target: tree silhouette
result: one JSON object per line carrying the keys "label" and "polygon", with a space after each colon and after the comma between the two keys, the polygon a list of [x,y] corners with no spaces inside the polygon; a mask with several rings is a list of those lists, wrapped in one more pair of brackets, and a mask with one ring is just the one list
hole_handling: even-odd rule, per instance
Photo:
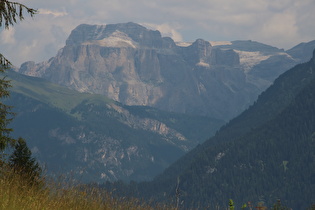
{"label": "tree silhouette", "polygon": [[12,154],[9,158],[9,166],[13,169],[16,174],[18,174],[24,178],[26,178],[27,181],[31,181],[33,183],[37,182],[39,179],[41,175],[42,171],[39,165],[36,160],[32,157],[32,153],[28,147],[24,139],[23,138],[19,138],[16,143],[14,152]]}
{"label": "tree silhouette", "polygon": [[[9,145],[14,145],[15,141],[9,135],[12,129],[8,128],[8,124],[12,121],[13,115],[11,111],[12,107],[2,103],[2,99],[7,98],[10,94],[7,88],[11,87],[10,82],[7,78],[3,75],[7,69],[9,69],[12,65],[10,61],[3,56],[0,51],[0,74],[3,76],[0,79],[0,138],[0,151],[3,151]],[[16,2],[12,2],[5,0],[0,0],[0,28],[4,26],[4,29],[9,29],[9,26],[12,26],[18,22],[23,20],[25,12],[32,16],[37,12],[36,10],[28,7],[20,3]]]}

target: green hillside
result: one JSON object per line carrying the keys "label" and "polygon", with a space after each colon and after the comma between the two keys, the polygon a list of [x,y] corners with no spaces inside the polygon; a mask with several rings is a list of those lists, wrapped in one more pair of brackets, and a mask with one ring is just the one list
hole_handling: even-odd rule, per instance
{"label": "green hillside", "polygon": [[11,125],[14,129],[13,135],[25,137],[33,152],[42,164],[46,167],[49,174],[59,174],[68,175],[85,182],[93,181],[94,182],[111,181],[119,179],[126,180],[150,180],[186,152],[212,135],[224,122],[206,117],[192,116],[162,111],[149,107],[125,106],[100,95],[81,93],[50,83],[42,79],[24,76],[13,72],[9,72],[9,77],[12,81],[11,96],[8,103],[14,106],[14,111],[17,115]]}
{"label": "green hillside", "polygon": [[16,93],[19,93],[23,95],[39,101],[41,102],[60,109],[68,113],[75,107],[83,101],[90,101],[90,103],[113,103],[113,101],[104,96],[94,94],[84,93],[80,93],[77,91],[71,90],[65,87],[51,83],[45,80],[40,78],[30,77],[16,73],[16,72],[11,71],[7,73],[9,77],[12,81],[11,83],[13,87],[11,90]]}

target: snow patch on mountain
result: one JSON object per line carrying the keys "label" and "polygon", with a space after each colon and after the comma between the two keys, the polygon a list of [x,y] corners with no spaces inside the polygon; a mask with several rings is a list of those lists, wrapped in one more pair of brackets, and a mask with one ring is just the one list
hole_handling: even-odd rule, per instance
{"label": "snow patch on mountain", "polygon": [[106,26],[107,25],[97,25],[95,31],[94,37],[96,37],[93,39],[100,39],[100,38],[105,30]]}
{"label": "snow patch on mountain", "polygon": [[200,61],[200,62],[195,65],[204,67],[208,68],[211,66],[209,64],[201,60]]}
{"label": "snow patch on mountain", "polygon": [[[105,38],[100,40],[91,40],[83,43],[83,45],[98,45],[104,47],[113,47],[122,48],[127,47],[136,48],[138,47],[138,43],[134,42],[128,35],[120,31],[115,31],[115,32],[111,34],[111,36]],[[104,30],[103,28],[102,30]]]}
{"label": "snow patch on mountain", "polygon": [[217,46],[228,45],[232,45],[232,42],[228,41],[209,41],[212,46]]}
{"label": "snow patch on mountain", "polygon": [[175,42],[176,45],[182,47],[187,47],[191,45],[192,45],[193,42]]}
{"label": "snow patch on mountain", "polygon": [[260,52],[256,51],[257,52],[251,52],[245,51],[233,50],[238,53],[240,58],[240,64],[243,68],[245,72],[249,72],[252,68],[254,66],[258,64],[262,61],[266,60],[272,56],[270,55],[264,55]]}

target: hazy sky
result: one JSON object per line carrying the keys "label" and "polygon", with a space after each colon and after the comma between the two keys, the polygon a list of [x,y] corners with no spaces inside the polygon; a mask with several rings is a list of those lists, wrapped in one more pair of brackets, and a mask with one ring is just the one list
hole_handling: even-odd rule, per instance
{"label": "hazy sky", "polygon": [[75,0],[55,0],[51,1],[39,0],[15,0],[28,6],[39,10],[39,14],[32,18],[28,18],[9,30],[0,29],[0,52],[12,61],[14,65],[18,66],[23,62],[31,60],[38,62],[46,60],[55,55],[59,49],[63,47],[72,29],[81,23],[98,24],[133,22],[141,24],[147,27],[161,31],[163,36],[170,36],[176,41],[193,41],[199,38],[212,41],[254,40],[280,48],[288,49],[302,42],[307,42],[315,39],[315,0],[193,0]]}

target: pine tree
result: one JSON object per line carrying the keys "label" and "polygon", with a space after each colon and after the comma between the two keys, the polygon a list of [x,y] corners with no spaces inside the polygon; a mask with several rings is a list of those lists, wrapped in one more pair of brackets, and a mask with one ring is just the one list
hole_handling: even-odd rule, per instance
{"label": "pine tree", "polygon": [[[5,29],[9,29],[9,26],[12,26],[18,22],[24,20],[24,14],[25,10],[30,16],[33,16],[37,11],[24,5],[20,3],[7,1],[8,0],[0,0],[0,28],[4,26]],[[11,122],[13,115],[11,111],[12,107],[7,105],[0,101],[0,152],[4,150],[9,145],[14,145],[14,140],[9,135],[12,130],[6,126]],[[10,68],[12,64],[11,64],[9,60],[4,57],[0,51],[0,72],[1,76],[0,81],[0,100],[4,99],[10,95],[8,89],[11,85],[9,80],[4,76],[5,71]],[[1,162],[1,156],[0,159]]]}
{"label": "pine tree", "polygon": [[42,172],[41,168],[35,159],[35,158],[32,157],[32,153],[28,147],[24,139],[23,138],[19,138],[15,146],[15,149],[13,153],[9,158],[9,166],[13,169],[16,174],[18,174],[24,178],[32,183],[38,182]]}
{"label": "pine tree", "polygon": [[[5,104],[1,101],[0,102],[0,151],[2,151],[7,147],[8,143],[14,144],[14,141],[9,135],[12,130],[6,126],[10,123],[11,119],[12,121],[13,114],[11,110],[12,107]],[[8,81],[5,76],[0,79],[0,99],[3,99],[9,96],[9,93],[8,88],[11,87],[9,79]],[[0,65],[0,73],[3,74],[5,70],[6,67]]]}

